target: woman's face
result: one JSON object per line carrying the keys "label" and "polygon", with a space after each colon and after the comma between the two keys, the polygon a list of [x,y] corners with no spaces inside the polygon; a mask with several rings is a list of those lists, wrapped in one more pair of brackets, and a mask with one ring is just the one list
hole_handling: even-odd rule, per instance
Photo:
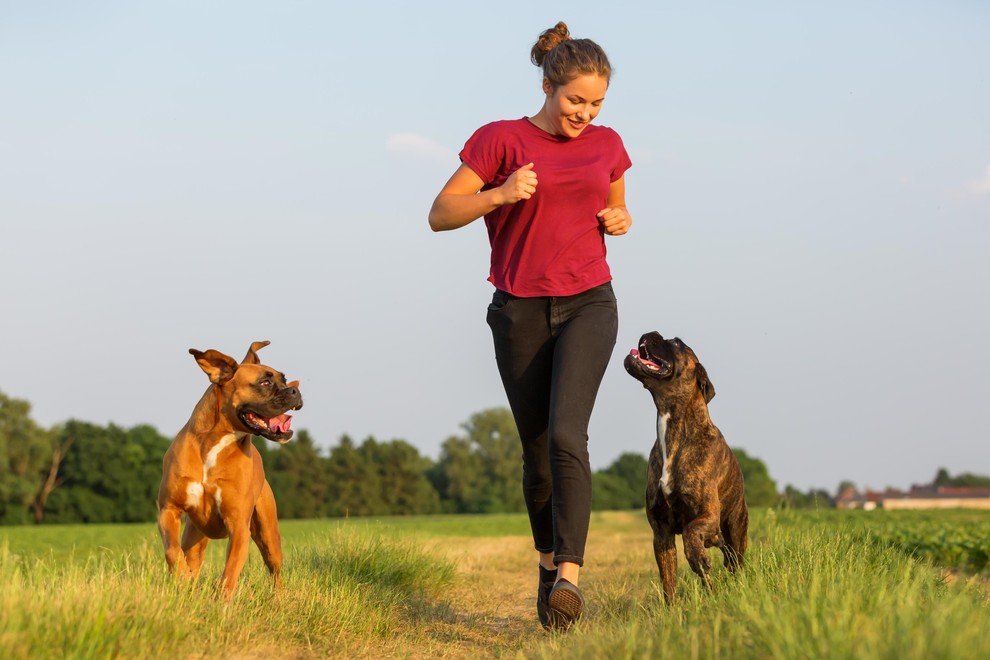
{"label": "woman's face", "polygon": [[584,129],[599,113],[608,87],[608,80],[597,74],[583,74],[565,84],[554,89],[548,79],[544,78],[543,87],[547,96],[544,108],[545,117],[548,121],[551,134],[572,138],[579,136]]}

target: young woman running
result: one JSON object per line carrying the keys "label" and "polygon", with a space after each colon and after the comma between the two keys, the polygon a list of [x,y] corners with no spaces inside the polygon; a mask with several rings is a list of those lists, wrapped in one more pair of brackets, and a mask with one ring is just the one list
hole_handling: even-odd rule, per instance
{"label": "young woman running", "polygon": [[496,362],[522,443],[523,455],[523,489],[540,566],[536,608],[543,627],[565,629],[580,617],[585,603],[577,581],[583,562],[591,509],[591,474],[588,450],[588,427],[595,400],[617,336],[617,309],[603,235],[625,235],[632,222],[625,205],[624,172],[632,165],[617,132],[591,123],[600,113],[612,72],[603,48],[589,39],[572,39],[563,21],[542,33],[531,51],[531,61],[542,69],[543,105],[537,113],[520,119],[497,121],[478,128],[459,153],[462,163],[435,199],[428,218],[434,232],[460,228],[484,216],[491,245],[490,281],[496,288],[486,317],[493,334]]}

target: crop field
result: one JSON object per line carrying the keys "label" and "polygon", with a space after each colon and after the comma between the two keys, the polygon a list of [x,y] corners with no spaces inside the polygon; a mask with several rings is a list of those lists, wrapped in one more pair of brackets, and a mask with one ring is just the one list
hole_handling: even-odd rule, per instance
{"label": "crop field", "polygon": [[437,657],[718,658],[990,658],[990,566],[990,512],[778,511],[752,511],[750,547],[740,574],[727,573],[715,549],[714,588],[705,590],[680,556],[677,602],[663,603],[652,556],[651,534],[642,512],[594,513],[581,583],[588,603],[585,618],[568,633],[545,633],[535,616],[536,560],[524,515],[463,516],[283,521],[284,588],[276,593],[254,548],[233,602],[219,601],[215,587],[222,569],[225,541],[212,542],[202,575],[194,583],[168,579],[154,525],[0,527],[0,646],[8,658],[119,657]]}
{"label": "crop field", "polygon": [[950,511],[904,511],[834,512],[834,522],[846,522],[873,541],[890,546],[915,557],[926,559],[940,566],[973,574],[990,574],[990,512],[955,510]]}

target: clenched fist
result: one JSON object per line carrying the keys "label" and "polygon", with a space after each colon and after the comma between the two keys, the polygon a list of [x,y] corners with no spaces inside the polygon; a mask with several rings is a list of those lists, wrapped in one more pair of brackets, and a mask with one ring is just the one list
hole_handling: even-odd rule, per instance
{"label": "clenched fist", "polygon": [[624,207],[604,208],[597,213],[597,217],[603,227],[606,234],[616,236],[625,234],[629,229],[632,223],[631,217]]}
{"label": "clenched fist", "polygon": [[534,163],[530,162],[517,170],[511,174],[502,186],[498,189],[501,194],[500,201],[502,205],[513,204],[521,200],[530,199],[535,192],[538,182],[536,173],[533,171]]}

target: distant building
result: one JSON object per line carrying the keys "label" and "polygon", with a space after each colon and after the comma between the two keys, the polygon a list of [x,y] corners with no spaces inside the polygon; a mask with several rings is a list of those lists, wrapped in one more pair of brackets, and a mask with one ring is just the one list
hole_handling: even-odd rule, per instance
{"label": "distant building", "polygon": [[907,492],[891,488],[881,492],[868,490],[861,494],[854,487],[848,487],[838,494],[835,508],[872,510],[876,508],[891,509],[924,509],[957,508],[990,509],[990,487],[954,487],[923,485],[915,485]]}

